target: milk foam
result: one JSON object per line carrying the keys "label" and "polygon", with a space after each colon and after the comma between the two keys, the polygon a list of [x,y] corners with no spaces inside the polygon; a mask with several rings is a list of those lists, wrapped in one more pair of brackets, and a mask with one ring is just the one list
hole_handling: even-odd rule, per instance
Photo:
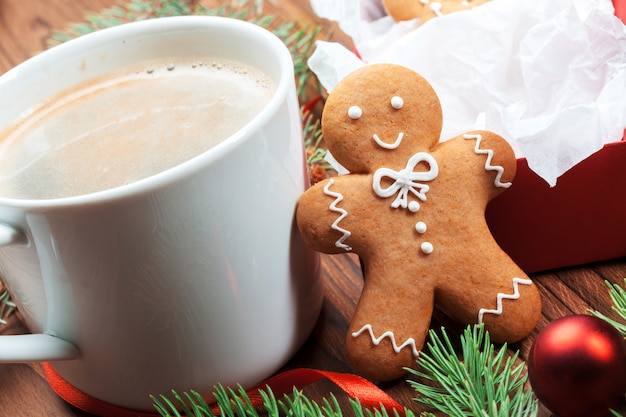
{"label": "milk foam", "polygon": [[229,137],[254,118],[268,102],[275,90],[274,82],[258,70],[232,62],[163,63],[150,63],[118,75],[80,86],[43,105],[7,132],[0,133],[0,196],[27,199],[50,199],[85,194],[125,185],[171,168],[204,152]]}

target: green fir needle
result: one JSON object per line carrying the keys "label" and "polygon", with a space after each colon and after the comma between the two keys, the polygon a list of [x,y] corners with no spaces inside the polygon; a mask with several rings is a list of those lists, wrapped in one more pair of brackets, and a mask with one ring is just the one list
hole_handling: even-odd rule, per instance
{"label": "green fir needle", "polygon": [[[445,330],[441,328],[441,336],[432,329],[429,333],[429,341],[425,350],[421,352],[418,362],[419,370],[408,369],[420,381],[408,381],[419,395],[414,400],[451,417],[532,417],[538,414],[538,402],[527,384],[527,376],[524,362],[517,361],[518,351],[509,356],[506,343],[496,350],[483,326],[469,326],[461,336],[461,359],[458,355]],[[435,416],[430,413],[423,413],[423,416]]]}

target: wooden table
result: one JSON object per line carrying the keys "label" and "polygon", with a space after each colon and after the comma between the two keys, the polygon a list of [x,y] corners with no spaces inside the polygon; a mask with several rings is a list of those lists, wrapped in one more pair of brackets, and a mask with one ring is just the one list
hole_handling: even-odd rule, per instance
{"label": "wooden table", "polygon": [[[350,318],[358,300],[362,284],[358,258],[348,255],[322,256],[322,272],[326,290],[326,297],[318,324],[306,344],[287,365],[285,369],[304,367],[351,373],[344,349],[344,340]],[[65,29],[70,22],[83,22],[87,13],[96,13],[117,3],[113,0],[0,0],[0,74],[43,49],[52,31]],[[604,280],[623,284],[626,273],[626,258],[532,275],[543,296],[543,316],[533,335],[511,347],[520,350],[522,359],[527,356],[534,337],[547,323],[559,317],[575,313],[585,313],[590,307],[612,316],[611,304]],[[0,364],[0,415],[15,417],[51,416],[85,416],[89,415],[68,405],[55,395],[43,377],[42,367],[38,364]],[[332,39],[348,44],[349,39],[336,30],[333,25],[314,16],[307,0],[279,0],[278,12],[287,19],[295,19],[304,24],[319,25],[334,29]],[[384,384],[380,387],[404,405],[416,411],[423,410],[413,400],[415,393],[404,380]],[[314,398],[333,391],[343,403],[346,399],[331,383],[319,382],[305,391]],[[14,314],[7,325],[0,328],[0,334],[14,334],[27,332],[18,315]],[[452,335],[458,334],[460,327],[440,315],[435,315],[432,327],[446,326]],[[541,416],[550,415],[542,409]]]}

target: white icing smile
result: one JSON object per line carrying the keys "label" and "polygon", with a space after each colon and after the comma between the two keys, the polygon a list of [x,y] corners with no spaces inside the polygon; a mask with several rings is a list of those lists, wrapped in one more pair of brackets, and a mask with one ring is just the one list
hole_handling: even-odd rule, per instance
{"label": "white icing smile", "polygon": [[385,149],[392,150],[398,148],[402,141],[404,136],[404,132],[400,132],[397,137],[395,141],[392,143],[387,143],[385,142],[376,134],[373,135],[373,139],[376,143],[376,144]]}

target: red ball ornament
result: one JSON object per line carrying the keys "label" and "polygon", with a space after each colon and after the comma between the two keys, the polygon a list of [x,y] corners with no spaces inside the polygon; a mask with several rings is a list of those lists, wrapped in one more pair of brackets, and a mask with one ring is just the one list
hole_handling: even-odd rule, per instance
{"label": "red ball ornament", "polygon": [[537,398],[549,409],[560,417],[601,417],[606,415],[611,408],[616,408],[624,398],[626,387],[626,344],[623,337],[612,325],[597,317],[585,315],[573,315],[558,319],[547,326],[539,333],[531,349],[527,360],[529,381]]}

